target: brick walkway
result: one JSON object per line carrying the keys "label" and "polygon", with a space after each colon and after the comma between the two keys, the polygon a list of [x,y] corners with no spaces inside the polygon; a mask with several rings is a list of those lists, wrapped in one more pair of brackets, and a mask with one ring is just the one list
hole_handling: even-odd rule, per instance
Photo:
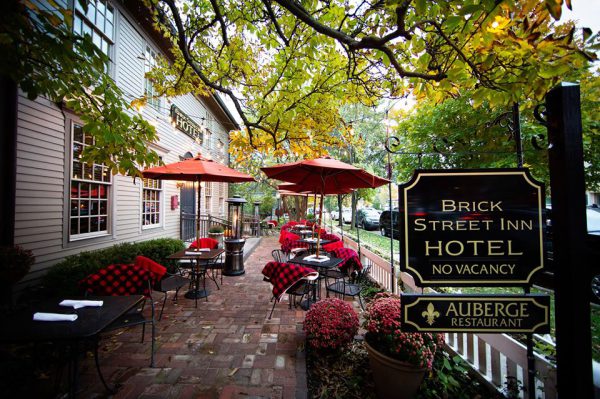
{"label": "brick walkway", "polygon": [[[272,306],[270,284],[262,280],[261,269],[271,258],[271,250],[279,246],[276,237],[265,237],[245,262],[245,276],[225,277],[221,290],[217,290],[213,282],[207,279],[210,295],[207,302],[200,299],[196,310],[193,300],[185,299],[180,292],[179,305],[173,304],[170,293],[162,320],[157,325],[156,368],[149,368],[150,334],[147,330],[145,343],[140,343],[141,327],[134,328],[113,336],[106,336],[101,343],[100,356],[101,368],[110,385],[116,384],[119,388],[113,398],[306,398],[307,394],[302,322],[305,314],[303,310],[288,309],[287,299],[277,304],[271,320],[266,319]],[[99,398],[107,396],[90,357],[83,367],[80,386],[83,391],[77,395],[82,398]]]}

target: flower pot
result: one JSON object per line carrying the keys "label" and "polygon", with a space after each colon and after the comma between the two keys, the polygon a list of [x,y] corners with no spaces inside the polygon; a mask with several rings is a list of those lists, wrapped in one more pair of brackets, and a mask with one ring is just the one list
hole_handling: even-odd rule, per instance
{"label": "flower pot", "polygon": [[219,244],[218,243],[218,248],[224,248],[223,240],[224,236],[224,233],[213,233],[209,232],[208,234],[209,238],[215,239]]}
{"label": "flower pot", "polygon": [[420,386],[427,371],[427,368],[419,368],[409,363],[393,359],[383,354],[372,347],[365,340],[365,345],[368,352],[378,399],[410,399],[414,397]]}

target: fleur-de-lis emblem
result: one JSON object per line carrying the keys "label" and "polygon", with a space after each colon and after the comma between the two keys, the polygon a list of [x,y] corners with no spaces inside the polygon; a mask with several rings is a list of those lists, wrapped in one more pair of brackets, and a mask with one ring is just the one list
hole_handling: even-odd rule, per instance
{"label": "fleur-de-lis emblem", "polygon": [[440,316],[439,312],[435,310],[434,305],[430,302],[427,307],[427,310],[422,312],[422,316],[426,318],[426,322],[431,326],[435,321],[435,318]]}

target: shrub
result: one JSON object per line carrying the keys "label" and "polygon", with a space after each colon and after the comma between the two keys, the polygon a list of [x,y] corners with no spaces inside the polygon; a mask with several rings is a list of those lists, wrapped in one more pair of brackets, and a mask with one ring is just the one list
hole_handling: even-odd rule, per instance
{"label": "shrub", "polygon": [[143,255],[165,266],[170,272],[174,271],[177,261],[164,259],[169,255],[174,253],[184,248],[182,240],[168,239],[156,239],[137,243],[123,243],[99,250],[82,252],[76,255],[69,256],[49,269],[48,273],[43,277],[43,285],[48,296],[59,296],[80,295],[78,288],[78,282],[87,276],[111,264],[120,263],[133,263],[136,256]]}
{"label": "shrub", "polygon": [[211,233],[224,233],[224,229],[222,225],[220,225],[216,224],[209,227],[208,232]]}
{"label": "shrub", "polygon": [[328,298],[315,303],[311,307],[306,315],[304,323],[304,329],[306,332],[309,346],[316,349],[335,350],[345,347],[351,343],[358,330],[359,323],[357,314],[350,304],[340,299],[334,298]]}
{"label": "shrub", "polygon": [[14,284],[23,278],[29,271],[35,260],[32,251],[24,249],[19,246],[0,246],[0,265],[2,272],[4,281],[6,281],[10,284]]}

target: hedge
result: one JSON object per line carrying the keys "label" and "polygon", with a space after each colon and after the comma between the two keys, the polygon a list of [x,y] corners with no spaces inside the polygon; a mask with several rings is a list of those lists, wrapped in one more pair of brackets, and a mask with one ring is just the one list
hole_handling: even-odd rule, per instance
{"label": "hedge", "polygon": [[77,286],[79,281],[90,274],[94,273],[100,269],[114,263],[133,263],[136,256],[143,255],[165,266],[171,272],[176,270],[177,260],[165,260],[167,256],[185,248],[184,243],[180,240],[164,238],[134,243],[122,243],[104,249],[82,252],[77,255],[69,256],[49,269],[43,279],[44,293],[50,296],[82,295]]}

